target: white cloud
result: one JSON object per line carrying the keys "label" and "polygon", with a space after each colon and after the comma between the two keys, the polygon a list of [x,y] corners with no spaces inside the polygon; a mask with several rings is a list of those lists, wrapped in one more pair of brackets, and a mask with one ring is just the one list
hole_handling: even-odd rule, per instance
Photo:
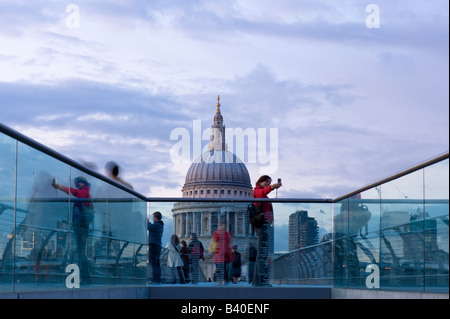
{"label": "white cloud", "polygon": [[76,120],[81,121],[103,121],[107,122],[120,121],[126,121],[130,119],[130,115],[113,115],[105,113],[99,112],[94,112],[96,113],[85,114],[87,115],[82,115],[77,117]]}

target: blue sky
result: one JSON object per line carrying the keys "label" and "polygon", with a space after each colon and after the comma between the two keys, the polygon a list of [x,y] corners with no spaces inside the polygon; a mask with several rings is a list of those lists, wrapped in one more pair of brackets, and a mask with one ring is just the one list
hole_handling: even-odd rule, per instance
{"label": "blue sky", "polygon": [[[115,160],[124,168],[123,178],[131,183],[137,191],[150,196],[179,196],[189,164],[171,162],[170,151],[176,142],[169,138],[175,128],[192,129],[195,120],[201,120],[202,130],[211,126],[218,95],[227,128],[278,129],[278,166],[272,177],[282,177],[284,185],[278,197],[336,197],[407,168],[449,150],[449,5],[448,1],[357,1],[239,0],[221,1],[207,0],[177,1],[18,1],[0,0],[0,122],[7,125],[71,158],[95,163],[101,173],[107,160]],[[374,3],[379,9],[379,28],[368,28],[366,6]],[[253,184],[264,169],[263,163],[247,163]],[[69,4],[79,9],[79,25],[74,25],[74,13]]]}

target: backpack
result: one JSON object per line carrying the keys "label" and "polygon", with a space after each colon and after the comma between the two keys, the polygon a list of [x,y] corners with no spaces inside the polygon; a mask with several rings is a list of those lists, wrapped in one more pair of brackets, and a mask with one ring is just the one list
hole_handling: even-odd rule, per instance
{"label": "backpack", "polygon": [[260,206],[253,203],[248,205],[247,210],[249,217],[249,222],[253,227],[254,228],[261,228],[262,225],[264,220],[264,214],[261,210]]}
{"label": "backpack", "polygon": [[192,248],[191,253],[194,256],[198,257],[200,259],[204,260],[203,251],[203,250],[198,243],[195,242]]}

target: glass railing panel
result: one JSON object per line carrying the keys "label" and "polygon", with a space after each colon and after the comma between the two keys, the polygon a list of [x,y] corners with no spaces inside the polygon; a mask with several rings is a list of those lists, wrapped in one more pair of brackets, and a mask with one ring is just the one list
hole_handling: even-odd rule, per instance
{"label": "glass railing panel", "polygon": [[424,207],[423,204],[423,170],[419,170],[384,184],[380,186],[382,199],[381,203],[380,244],[381,242],[380,252],[381,256],[380,261],[380,284],[382,289],[387,290],[398,290],[423,291],[424,287],[424,262],[425,244],[423,236]]}
{"label": "glass railing panel", "polygon": [[348,230],[349,216],[347,212],[349,204],[349,200],[348,198],[334,204],[333,209],[333,286],[340,288],[346,288],[347,284],[346,277],[346,263],[348,247]]}
{"label": "glass railing panel", "polygon": [[[256,235],[252,235],[246,212],[248,203],[234,202],[186,202],[164,203],[150,202],[149,209],[150,219],[155,211],[159,211],[163,215],[164,231],[162,238],[161,267],[162,281],[166,283],[172,283],[174,268],[168,265],[169,256],[173,253],[170,236],[175,235],[182,241],[186,242],[186,247],[192,252],[190,261],[184,270],[188,282],[197,283],[203,283],[208,281],[221,283],[225,281],[231,282],[229,265],[223,265],[230,262],[231,246],[236,244],[242,258],[241,277],[244,283],[248,281],[247,262],[246,257],[251,246],[256,247]],[[221,224],[224,230],[220,233],[219,247],[215,253],[209,251],[211,239]],[[203,247],[203,259],[199,256],[198,249],[199,245]],[[150,267],[150,278],[157,279],[153,277],[153,267]],[[179,282],[176,272],[174,281]],[[194,240],[195,233],[200,244]],[[152,258],[152,254],[150,254],[150,265]]]}
{"label": "glass railing panel", "polygon": [[448,293],[449,275],[449,176],[449,159],[424,168],[425,193],[424,210],[424,223],[425,263],[425,292],[431,292]]}
{"label": "glass railing panel", "polygon": [[147,216],[147,202],[137,198],[135,198],[133,202],[132,212],[133,220],[133,236],[134,248],[131,262],[132,268],[132,272],[133,284],[138,285],[147,285],[148,265],[147,261],[148,257],[147,226],[146,222]]}
{"label": "glass railing panel", "polygon": [[24,144],[19,141],[17,160],[17,206],[15,220],[16,228],[15,257],[15,292],[36,290],[38,286],[42,289],[54,290],[59,289],[66,289],[65,282],[65,266],[69,263],[70,253],[70,234],[69,230],[70,220],[69,203],[66,196],[51,186],[53,179],[56,175],[62,183],[69,181],[69,166]]}
{"label": "glass railing panel", "polygon": [[439,292],[448,292],[448,184],[448,159],[446,159],[370,189],[334,204],[334,286],[338,288],[347,288]]}
{"label": "glass railing panel", "polygon": [[[146,271],[142,270],[143,266],[136,256],[139,248],[146,244],[145,215],[146,203],[116,186],[77,170],[72,169],[71,175],[75,180],[79,175],[89,181],[94,215],[92,223],[89,227],[86,243],[86,253],[89,277],[89,283],[112,286],[121,285],[146,285]],[[74,228],[73,237],[78,243],[76,228]],[[76,256],[78,251],[73,251]]]}
{"label": "glass railing panel", "polygon": [[[0,139],[0,173],[2,186],[0,190],[0,262],[1,292],[51,291],[78,288],[104,287],[122,285],[144,286],[147,281],[147,253],[146,222],[147,202],[105,181],[67,164],[34,148],[1,134]],[[88,186],[92,198],[86,201],[79,192],[83,189],[74,181],[81,178]],[[91,208],[87,216],[92,216],[92,222],[80,222],[80,207],[86,204]],[[81,280],[74,280],[76,271]],[[17,148],[17,167],[16,164],[16,146]],[[54,188],[54,183],[61,185]]]}
{"label": "glass railing panel", "polygon": [[[146,252],[146,248],[142,251],[144,245],[146,245],[146,230],[145,226],[146,218],[146,203],[133,197],[128,193],[111,185],[107,185],[106,195],[108,199],[106,210],[106,221],[104,231],[106,242],[110,237],[110,242],[107,247],[108,267],[107,273],[114,284],[131,284],[137,280],[141,280],[142,285],[146,284],[146,269],[140,261],[142,260],[142,254]],[[141,251],[140,256],[135,255]]]}
{"label": "glass railing panel", "polygon": [[275,219],[274,228],[274,247],[275,257],[274,262],[272,283],[277,284],[306,285],[331,285],[332,275],[332,205],[329,203],[273,203]]}
{"label": "glass railing panel", "polygon": [[13,255],[12,253],[15,227],[14,222],[15,192],[15,177],[16,141],[9,137],[0,133],[0,293],[12,292],[14,279],[14,270]]}
{"label": "glass railing panel", "polygon": [[[165,225],[160,256],[164,283],[171,283],[178,273],[167,265],[171,236],[175,234],[189,246],[192,233],[196,233],[204,248],[204,258],[187,264],[186,279],[200,283],[231,281],[233,272],[231,258],[226,266],[215,258],[216,252],[209,251],[211,240],[222,223],[230,236],[229,246],[236,246],[242,257],[238,285],[249,285],[256,266],[250,257],[258,246],[258,238],[248,222],[247,209],[249,202],[231,201],[186,201],[182,199],[175,202],[144,200],[105,180],[95,172],[84,170],[77,164],[58,156],[50,156],[51,152],[40,147],[34,148],[0,133],[0,292],[53,291],[75,288],[70,275],[76,265],[82,278],[81,288],[125,286],[143,286],[152,275],[151,261],[148,257],[146,214],[161,211]],[[269,252],[265,262],[259,265],[271,285],[323,285],[348,288],[417,291],[448,293],[449,249],[448,223],[449,217],[449,158],[332,204],[326,201],[274,201],[274,224],[267,232],[273,237],[266,242]],[[86,228],[76,221],[77,207],[87,201],[52,187],[53,179],[59,184],[77,189],[74,179],[81,176],[89,183],[93,218]]]}
{"label": "glass railing panel", "polygon": [[366,287],[367,269],[370,269],[371,265],[378,263],[379,259],[380,246],[378,233],[380,220],[380,202],[379,193],[376,189],[371,189],[334,204],[334,286],[341,288],[362,288]]}
{"label": "glass railing panel", "polygon": [[[124,263],[123,260],[125,248],[133,244],[129,237],[131,232],[130,228],[132,216],[132,207],[133,198],[130,194],[121,189],[102,180],[95,180],[91,187],[95,216],[93,227],[92,239],[93,247],[93,263],[94,267],[92,275],[106,285],[114,285],[122,283],[121,276],[121,270]],[[122,223],[123,227],[119,227]]]}
{"label": "glass railing panel", "polygon": [[[240,274],[235,276],[239,285],[251,285],[254,278],[255,268],[255,257],[258,250],[258,232],[254,232],[248,220],[247,207],[251,202],[158,202],[150,201],[149,206],[150,219],[154,211],[159,211],[163,217],[164,229],[160,259],[162,278],[163,283],[173,283],[173,268],[167,265],[171,248],[171,236],[176,234],[180,241],[186,242],[188,248],[195,247],[190,235],[194,232],[204,248],[204,260],[186,265],[185,274],[189,282],[196,281],[202,283],[221,284],[224,280],[231,283],[233,279],[233,270]],[[268,256],[258,268],[264,268],[261,279],[266,283],[274,285],[286,284],[291,285],[331,285],[332,271],[332,248],[331,243],[332,221],[332,203],[279,203],[273,203],[274,217],[274,224],[265,230],[269,237],[264,243],[268,251]],[[216,236],[224,236],[219,229],[221,224],[231,237],[226,241],[227,252],[232,253],[232,247],[237,245],[237,250],[240,254],[241,266],[233,268],[232,255],[224,267],[224,255],[221,249],[213,252],[211,242]],[[154,271],[150,264],[150,281]],[[180,282],[175,272],[175,282]],[[224,275],[224,269],[228,269],[227,275]],[[200,271],[196,273],[197,265]]]}

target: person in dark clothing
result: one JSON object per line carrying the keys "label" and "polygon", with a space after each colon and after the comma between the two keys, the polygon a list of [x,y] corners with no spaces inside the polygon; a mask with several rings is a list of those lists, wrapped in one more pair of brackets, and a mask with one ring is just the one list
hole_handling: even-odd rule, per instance
{"label": "person in dark clothing", "polygon": [[191,281],[193,284],[197,284],[199,280],[199,274],[200,268],[199,263],[200,259],[204,260],[204,248],[202,242],[198,240],[198,238],[197,234],[193,233],[192,232],[190,238],[191,240],[188,246],[190,265],[190,270],[191,278],[190,276]]}
{"label": "person in dark clothing", "polygon": [[183,259],[183,271],[186,283],[189,282],[189,267],[190,261],[188,245],[187,245],[186,241],[183,240],[180,242],[181,246],[181,250],[180,250],[182,261]]}
{"label": "person in dark clothing", "polygon": [[241,258],[241,254],[237,249],[237,245],[232,246],[232,251],[231,258],[232,260],[231,267],[232,282],[236,284],[241,276],[241,264],[242,266]]}
{"label": "person in dark clothing", "polygon": [[164,228],[164,224],[162,220],[162,214],[158,211],[153,213],[153,223],[150,223],[147,218],[148,225],[149,237],[148,239],[149,243],[149,254],[150,263],[152,267],[152,283],[161,283],[161,272],[160,257],[162,245],[162,237]]}
{"label": "person in dark clothing", "polygon": [[252,284],[253,282],[254,277],[255,265],[257,257],[257,250],[251,242],[250,245],[248,254],[249,258],[248,271],[248,283]]}

